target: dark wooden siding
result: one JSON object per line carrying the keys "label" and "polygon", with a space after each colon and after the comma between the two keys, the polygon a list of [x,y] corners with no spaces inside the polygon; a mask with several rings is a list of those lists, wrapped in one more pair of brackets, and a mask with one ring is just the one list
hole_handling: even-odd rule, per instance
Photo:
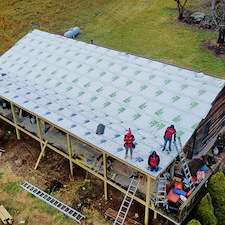
{"label": "dark wooden siding", "polygon": [[192,158],[192,156],[197,154],[200,153],[207,144],[211,140],[217,135],[219,134],[221,130],[225,125],[225,86],[218,95],[217,97],[212,104],[212,106],[209,112],[205,118],[200,123],[196,129],[194,133],[187,143],[185,147],[186,153],[187,151],[187,156],[188,158]]}

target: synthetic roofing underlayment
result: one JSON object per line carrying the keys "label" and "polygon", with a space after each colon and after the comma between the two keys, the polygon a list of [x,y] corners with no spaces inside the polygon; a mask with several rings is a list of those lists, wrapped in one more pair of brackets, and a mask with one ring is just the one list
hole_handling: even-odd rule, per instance
{"label": "synthetic roofing underlayment", "polygon": [[[81,139],[113,155],[154,176],[158,176],[169,163],[176,157],[177,153],[173,145],[171,154],[162,151],[163,139],[164,132],[167,126],[174,124],[183,144],[187,142],[200,121],[206,116],[211,107],[211,104],[224,85],[225,81],[196,72],[126,53],[91,44],[38,30],[33,30],[20,40],[0,58],[0,71],[4,76],[0,76],[0,95],[43,118],[77,136]],[[123,137],[130,127],[135,138],[136,147],[133,154],[133,159],[123,159],[125,154]],[[148,156],[155,149],[161,159],[159,172],[151,172],[146,169]],[[105,124],[105,132],[101,135],[95,134],[98,124]],[[143,162],[139,162],[138,158],[143,158]]]}

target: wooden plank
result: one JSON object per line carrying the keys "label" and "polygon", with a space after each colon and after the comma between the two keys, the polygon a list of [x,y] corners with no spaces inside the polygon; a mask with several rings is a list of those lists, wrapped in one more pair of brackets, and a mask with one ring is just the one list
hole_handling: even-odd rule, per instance
{"label": "wooden plank", "polygon": [[[108,208],[105,213],[105,216],[114,220],[115,220],[116,217],[118,212],[110,208]],[[127,216],[123,224],[126,225],[142,225],[142,224],[128,217]]]}
{"label": "wooden plank", "polygon": [[10,215],[3,205],[0,205],[0,218],[4,224],[12,224],[13,220],[12,216]]}

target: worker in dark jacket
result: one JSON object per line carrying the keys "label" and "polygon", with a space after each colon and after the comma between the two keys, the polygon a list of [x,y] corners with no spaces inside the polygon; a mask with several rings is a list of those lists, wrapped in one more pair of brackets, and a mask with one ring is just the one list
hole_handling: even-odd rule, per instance
{"label": "worker in dark jacket", "polygon": [[154,169],[157,173],[158,169],[158,166],[160,162],[160,158],[156,153],[154,150],[150,155],[148,161],[148,169],[149,167],[152,172]]}
{"label": "worker in dark jacket", "polygon": [[174,125],[172,125],[168,127],[167,128],[164,135],[164,143],[163,152],[166,148],[167,142],[169,142],[169,151],[171,151],[171,147],[172,137],[174,137],[174,143],[176,140],[176,128],[175,130]]}
{"label": "worker in dark jacket", "polygon": [[132,160],[133,149],[135,146],[133,143],[133,142],[135,139],[131,132],[131,131],[130,127],[127,133],[124,137],[124,143],[125,141],[124,146],[126,151],[125,155],[125,159],[127,158],[128,154],[128,150],[130,150],[130,157]]}

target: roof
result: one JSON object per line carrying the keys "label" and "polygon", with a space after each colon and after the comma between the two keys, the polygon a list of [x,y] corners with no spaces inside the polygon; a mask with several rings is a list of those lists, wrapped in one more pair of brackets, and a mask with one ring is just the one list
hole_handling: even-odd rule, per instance
{"label": "roof", "polygon": [[[211,108],[211,104],[225,84],[224,80],[186,69],[123,52],[72,39],[38,30],[33,30],[26,35],[4,54],[0,58],[0,72],[7,74],[0,77],[0,95],[78,137],[86,142],[124,160],[123,136],[130,127],[135,138],[136,147],[132,159],[126,159],[126,162],[154,176],[158,176],[161,172],[174,158],[177,154],[174,148],[170,154],[162,152],[163,137],[166,126],[174,124],[177,131],[177,136],[180,136],[183,144],[187,142],[200,122],[207,114]],[[157,152],[161,159],[160,165],[162,169],[157,172],[150,172],[146,170],[147,160],[149,153],[154,150]],[[96,129],[99,124],[105,125],[105,132],[101,135],[96,135]],[[142,162],[137,161],[138,157],[143,158]]]}

